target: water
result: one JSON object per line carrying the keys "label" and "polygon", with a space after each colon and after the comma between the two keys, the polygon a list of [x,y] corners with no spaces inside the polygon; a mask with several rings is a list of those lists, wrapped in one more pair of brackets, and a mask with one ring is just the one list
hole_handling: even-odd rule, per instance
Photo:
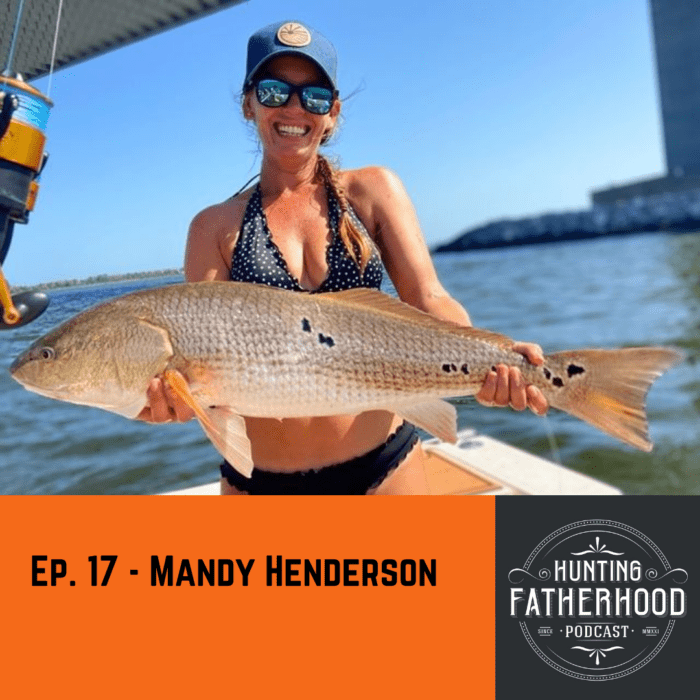
{"label": "water", "polygon": [[[650,392],[648,406],[654,450],[650,455],[627,447],[575,419],[553,410],[545,421],[528,412],[520,414],[508,409],[487,409],[472,401],[458,405],[460,427],[468,426],[526,450],[551,458],[550,430],[563,464],[615,485],[630,494],[700,494],[700,374],[697,363],[700,353],[700,235],[646,235],[436,256],[435,261],[442,283],[470,312],[475,325],[498,331],[520,340],[538,342],[548,351],[580,347],[610,347],[646,344],[670,344],[685,349],[689,360],[660,378]],[[59,494],[154,493],[218,479],[218,456],[196,424],[153,426],[130,421],[103,411],[52,401],[26,391],[10,378],[6,368],[29,343],[66,318],[99,301],[137,289],[177,281],[169,278],[53,291],[50,309],[32,325],[0,335],[0,494]]]}

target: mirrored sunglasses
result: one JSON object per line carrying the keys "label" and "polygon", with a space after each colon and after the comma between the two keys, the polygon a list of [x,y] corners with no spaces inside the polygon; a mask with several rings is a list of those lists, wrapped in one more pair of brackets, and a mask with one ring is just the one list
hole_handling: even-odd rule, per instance
{"label": "mirrored sunglasses", "polygon": [[304,109],[313,114],[322,115],[329,113],[336,95],[334,91],[328,88],[317,86],[300,86],[291,84],[281,80],[267,78],[259,80],[255,83],[256,95],[260,104],[269,108],[280,107],[286,104],[294,93],[298,94],[301,103]]}

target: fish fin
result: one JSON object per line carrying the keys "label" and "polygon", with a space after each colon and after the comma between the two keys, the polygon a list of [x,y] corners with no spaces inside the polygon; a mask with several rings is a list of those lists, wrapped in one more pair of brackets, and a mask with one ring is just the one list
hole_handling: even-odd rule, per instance
{"label": "fish fin", "polygon": [[[149,376],[157,376],[166,366],[173,354],[173,350],[169,335],[166,329],[138,317],[136,323],[143,337],[143,341],[140,346],[140,355],[139,359],[147,361],[150,365],[145,374]],[[138,391],[135,398],[125,405],[109,404],[105,405],[91,404],[131,419],[135,419],[147,404],[144,387],[143,391]],[[128,376],[124,376],[125,371],[122,363],[123,359],[113,352],[105,358],[105,363],[109,363],[121,386],[129,386],[130,382]]]}
{"label": "fish fin", "polygon": [[324,294],[325,300],[359,308],[370,308],[398,319],[404,319],[428,328],[444,330],[447,328],[464,336],[493,343],[509,349],[513,344],[513,340],[505,335],[482,329],[465,326],[446,320],[438,318],[391,296],[377,290],[366,288],[354,288]]}
{"label": "fish fin", "polygon": [[205,410],[214,429],[210,431],[205,425],[202,426],[209,439],[224,458],[239,472],[249,478],[252,473],[254,466],[251,455],[251,445],[246,430],[244,418],[229,407],[212,407]]}
{"label": "fish fin", "polygon": [[683,359],[683,353],[673,348],[655,347],[641,347],[616,350],[585,350],[557,353],[547,356],[545,365],[551,359],[567,367],[576,367],[576,374],[568,378],[560,390],[546,393],[551,405],[585,421],[612,436],[643,451],[651,451],[653,444],[649,439],[645,400],[651,384],[666,370]]}
{"label": "fish fin", "polygon": [[190,391],[187,381],[181,373],[176,370],[168,369],[163,374],[170,387],[194,412],[208,438],[224,458],[241,473],[250,478],[253,468],[250,442],[247,436],[244,419],[232,409],[225,407],[217,407],[203,408]]}
{"label": "fish fin", "polygon": [[389,409],[411,423],[442,440],[455,444],[457,440],[456,428],[457,422],[457,412],[453,405],[441,399],[434,399],[415,404],[407,405],[393,406]]}
{"label": "fish fin", "polygon": [[166,369],[163,374],[164,378],[173,392],[190,408],[191,408],[202,425],[206,429],[213,430],[216,429],[206,412],[191,393],[188,382],[185,378],[179,371],[171,369]]}

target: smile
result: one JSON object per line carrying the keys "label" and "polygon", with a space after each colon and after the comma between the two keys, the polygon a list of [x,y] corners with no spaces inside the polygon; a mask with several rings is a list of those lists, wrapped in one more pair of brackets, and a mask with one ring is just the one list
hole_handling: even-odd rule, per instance
{"label": "smile", "polygon": [[275,128],[278,133],[283,136],[304,136],[310,131],[310,127],[303,127],[281,124],[276,124]]}

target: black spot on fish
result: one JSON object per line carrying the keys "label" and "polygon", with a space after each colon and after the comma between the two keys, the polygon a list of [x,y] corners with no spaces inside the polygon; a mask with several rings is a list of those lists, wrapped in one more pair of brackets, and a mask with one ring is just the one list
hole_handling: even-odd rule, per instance
{"label": "black spot on fish", "polygon": [[335,344],[335,342],[332,337],[328,336],[325,336],[321,333],[319,333],[318,336],[319,343],[324,344],[325,344],[329,347],[333,347]]}
{"label": "black spot on fish", "polygon": [[469,373],[468,365],[465,363],[460,368],[463,374],[468,375]]}
{"label": "black spot on fish", "polygon": [[568,376],[571,377],[577,374],[581,374],[585,372],[585,368],[572,364],[570,364],[567,369]]}
{"label": "black spot on fish", "polygon": [[564,383],[562,379],[558,377],[554,377],[552,380],[552,383],[554,386],[561,387],[565,384]]}
{"label": "black spot on fish", "polygon": [[490,371],[497,372],[497,370],[496,366],[492,366]]}
{"label": "black spot on fish", "polygon": [[543,370],[545,376],[548,381],[551,377],[551,372],[545,367]]}
{"label": "black spot on fish", "polygon": [[302,322],[302,330],[306,332],[311,332],[311,326],[309,320],[303,317]]}
{"label": "black spot on fish", "polygon": [[442,365],[442,370],[447,373],[449,373],[451,372],[454,365],[453,365],[446,363]]}

